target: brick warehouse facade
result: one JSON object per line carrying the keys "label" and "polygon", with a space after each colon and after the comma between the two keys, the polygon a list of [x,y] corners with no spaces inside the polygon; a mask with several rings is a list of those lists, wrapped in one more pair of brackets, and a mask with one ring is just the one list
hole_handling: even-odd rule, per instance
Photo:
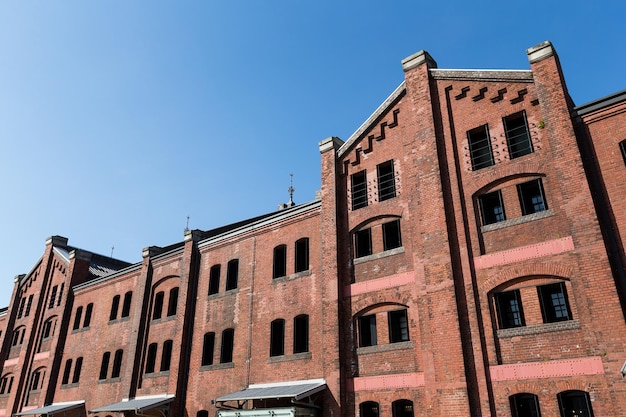
{"label": "brick warehouse facade", "polygon": [[553,45],[546,42],[527,50],[531,70],[441,70],[424,50],[401,61],[406,79],[346,142],[334,137],[320,142],[322,187],[317,200],[208,231],[186,230],[183,241],[167,247],[145,247],[141,263],[131,264],[70,246],[67,239],[56,235],[47,240],[44,253],[27,274],[17,276],[9,308],[0,310],[0,417],[15,415],[209,417],[293,416],[396,417],[431,416],[626,416],[626,255],[626,91],[577,107],[569,96]]}

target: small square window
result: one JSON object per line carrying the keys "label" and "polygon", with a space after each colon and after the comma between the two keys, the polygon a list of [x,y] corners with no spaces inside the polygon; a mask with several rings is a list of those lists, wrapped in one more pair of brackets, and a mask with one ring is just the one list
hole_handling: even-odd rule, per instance
{"label": "small square window", "polygon": [[366,176],[366,171],[364,170],[351,175],[351,194],[352,210],[355,210],[364,207],[368,205],[367,187]]}
{"label": "small square window", "polygon": [[527,182],[517,185],[517,187],[522,213],[524,215],[531,214],[547,210],[547,203],[545,199],[544,192],[541,179],[537,179],[532,181]]}
{"label": "small square window", "polygon": [[384,250],[389,250],[403,246],[402,245],[401,241],[400,224],[400,220],[395,220],[390,222],[382,224],[383,236],[383,242]]}
{"label": "small square window", "polygon": [[494,161],[488,129],[488,125],[485,125],[467,132],[469,149],[472,168],[474,171],[494,165]]}
{"label": "small square window", "polygon": [[495,298],[498,322],[501,329],[520,327],[525,326],[524,318],[520,294],[519,290],[513,290],[495,294]]}
{"label": "small square window", "polygon": [[391,160],[378,165],[377,166],[378,194],[379,194],[378,198],[380,202],[386,200],[396,197],[395,177],[394,172],[394,165],[393,160]]}
{"label": "small square window", "polygon": [[355,257],[357,258],[367,256],[372,254],[371,228],[367,228],[356,232],[354,240],[355,246]]}
{"label": "small square window", "polygon": [[503,221],[506,219],[501,191],[498,190],[479,197],[480,208],[482,217],[483,225],[491,224]]}
{"label": "small square window", "polygon": [[539,298],[540,299],[542,315],[544,323],[550,323],[571,320],[572,318],[567,295],[565,284],[562,282],[560,283],[545,285],[537,287]]}

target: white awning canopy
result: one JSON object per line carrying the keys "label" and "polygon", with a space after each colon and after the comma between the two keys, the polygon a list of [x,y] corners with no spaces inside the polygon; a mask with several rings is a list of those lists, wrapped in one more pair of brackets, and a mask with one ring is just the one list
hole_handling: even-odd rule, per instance
{"label": "white awning canopy", "polygon": [[261,384],[254,384],[243,390],[222,396],[214,400],[217,402],[236,401],[240,401],[262,399],[271,399],[290,398],[297,401],[310,396],[325,389],[326,384],[324,379],[317,379],[313,380],[296,381]]}
{"label": "white awning canopy", "polygon": [[131,399],[126,399],[120,402],[108,405],[95,409],[89,411],[89,413],[114,412],[133,411],[138,414],[142,413],[147,410],[153,409],[168,404],[174,400],[174,395],[168,395],[138,397]]}
{"label": "white awning canopy", "polygon": [[32,409],[13,414],[13,416],[36,415],[52,415],[56,414],[83,406],[85,402],[84,400],[79,400],[81,401],[62,402],[50,404],[40,408]]}

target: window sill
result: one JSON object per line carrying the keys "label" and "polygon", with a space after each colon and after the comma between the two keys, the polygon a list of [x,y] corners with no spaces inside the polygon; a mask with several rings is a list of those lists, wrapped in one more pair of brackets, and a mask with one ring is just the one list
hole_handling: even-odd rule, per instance
{"label": "window sill", "polygon": [[581,328],[579,320],[569,320],[565,321],[528,326],[503,329],[498,329],[497,334],[498,338],[504,338],[517,336],[528,335],[552,332],[579,329]]}
{"label": "window sill", "polygon": [[383,258],[406,252],[405,251],[404,247],[400,247],[381,252],[374,254],[361,257],[353,259],[353,265],[361,264],[362,263]]}
{"label": "window sill", "polygon": [[153,324],[170,321],[175,319],[178,316],[174,315],[171,315],[173,316],[167,316],[163,318],[153,319],[151,321],[152,325]]}
{"label": "window sill", "polygon": [[[73,383],[61,384],[61,389],[67,389],[74,388],[79,386],[79,383],[77,382],[75,383]],[[106,381],[105,379],[104,381]]]}
{"label": "window sill", "polygon": [[273,363],[291,361],[309,359],[313,358],[311,352],[303,352],[301,353],[287,355],[273,356],[268,358],[268,363]]}
{"label": "window sill", "polygon": [[361,347],[357,348],[357,355],[364,355],[385,352],[399,350],[411,349],[415,346],[412,341],[401,342],[391,343],[383,345],[378,345],[365,347]]}
{"label": "window sill", "polygon": [[[100,379],[96,382],[99,384],[109,383],[120,382],[122,378],[118,377],[113,378],[101,379]],[[152,373],[150,374],[144,374],[144,377],[148,376],[149,377],[153,376],[157,376],[161,375],[156,373]],[[78,383],[74,384],[70,384],[70,386],[78,385]],[[164,372],[164,374],[168,374],[170,372]]]}
{"label": "window sill", "polygon": [[233,362],[230,362],[226,363],[222,363],[209,365],[205,365],[200,367],[200,371],[209,371],[214,370],[227,369],[234,368],[234,364]]}
{"label": "window sill", "polygon": [[118,323],[122,322],[127,321],[129,320],[130,316],[124,316],[126,317],[122,317],[115,319],[111,320],[110,319],[108,323],[109,325]]}
{"label": "window sill", "polygon": [[289,280],[296,279],[302,277],[311,275],[311,269],[304,271],[280,277],[273,278],[273,282],[287,281]]}
{"label": "window sill", "polygon": [[[144,373],[143,377],[146,378],[156,378],[164,376],[169,376],[170,372],[169,369],[168,371],[164,371],[149,373]],[[112,382],[111,378],[110,380],[106,380],[106,382]]]}
{"label": "window sill", "polygon": [[234,288],[223,292],[220,292],[207,295],[207,299],[212,299],[219,298],[231,295],[238,293],[239,289],[238,288]]}
{"label": "window sill", "polygon": [[502,221],[495,223],[486,225],[481,227],[481,232],[483,233],[504,228],[538,220],[544,218],[550,217],[555,215],[554,211],[550,209],[543,211],[507,220]]}
{"label": "window sill", "polygon": [[86,331],[90,330],[90,329],[89,325],[88,327],[84,327],[76,329],[74,329],[73,328],[72,333],[77,333]]}

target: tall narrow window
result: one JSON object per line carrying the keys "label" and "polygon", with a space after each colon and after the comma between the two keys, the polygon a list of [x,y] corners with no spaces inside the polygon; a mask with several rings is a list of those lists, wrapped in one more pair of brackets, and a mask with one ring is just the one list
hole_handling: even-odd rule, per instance
{"label": "tall narrow window", "polygon": [[393,160],[391,160],[378,165],[377,166],[378,194],[379,201],[384,201],[396,197],[395,175],[394,172],[394,164]]}
{"label": "tall narrow window", "polygon": [[61,283],[61,284],[57,299],[57,306],[61,306],[60,305],[62,301],[62,298],[64,290],[64,283]]}
{"label": "tall narrow window", "polygon": [[145,373],[154,373],[155,369],[156,356],[157,352],[157,344],[155,343],[151,343],[148,347],[147,357],[146,362],[146,369]]}
{"label": "tall narrow window", "polygon": [[364,207],[368,205],[367,185],[366,178],[366,171],[364,170],[351,175],[351,196],[352,210],[355,210]]}
{"label": "tall narrow window", "polygon": [[25,311],[24,316],[27,317],[29,316],[31,310],[33,298],[33,294],[29,295]]}
{"label": "tall narrow window", "polygon": [[22,318],[25,305],[26,301],[26,297],[22,297],[20,301],[17,318],[18,319]]}
{"label": "tall narrow window", "polygon": [[31,390],[36,391],[41,389],[43,385],[43,372],[41,369],[37,369],[32,375],[31,386]]}
{"label": "tall narrow window", "polygon": [[173,342],[172,340],[166,340],[163,345],[163,347],[161,359],[160,370],[162,372],[171,370],[170,369],[172,352]]}
{"label": "tall narrow window", "polygon": [[407,313],[407,309],[391,311],[388,314],[389,339],[390,343],[404,342],[409,340],[408,324]]}
{"label": "tall narrow window", "polygon": [[299,315],[294,318],[294,332],[293,353],[300,353],[309,351],[309,316],[305,314]]}
{"label": "tall narrow window", "polygon": [[382,225],[383,237],[383,244],[384,250],[389,250],[403,246],[402,245],[401,241],[400,224],[400,220],[395,220],[390,222],[385,223]]}
{"label": "tall narrow window", "polygon": [[127,317],[130,315],[131,304],[132,300],[132,291],[129,291],[125,293],[124,298],[122,311],[121,316],[122,318]]}
{"label": "tall narrow window", "polygon": [[503,118],[508,149],[510,160],[533,152],[533,147],[529,132],[525,115],[525,112],[522,112]]}
{"label": "tall narrow window", "polygon": [[83,357],[78,357],[75,364],[72,379],[72,383],[78,383],[80,379],[81,370],[82,370]]}
{"label": "tall narrow window", "polygon": [[392,403],[392,417],[413,417],[414,415],[413,406],[413,402],[409,400],[403,400],[397,400]]}
{"label": "tall narrow window", "polygon": [[487,124],[467,132],[468,142],[470,154],[471,164],[474,171],[494,165],[493,155],[490,140],[489,133]]}
{"label": "tall narrow window", "polygon": [[162,292],[159,292],[155,295],[153,313],[152,319],[154,320],[159,319],[162,317],[163,304],[164,298],[164,292],[160,291]]}
{"label": "tall narrow window", "polygon": [[122,349],[118,349],[115,353],[114,358],[112,372],[111,377],[114,378],[118,378],[120,375],[121,371],[121,367],[123,356],[123,351]]}
{"label": "tall narrow window", "polygon": [[57,291],[58,291],[58,287],[56,284],[54,287],[53,285],[52,291],[50,296],[48,308],[53,308],[55,304]]}
{"label": "tall narrow window", "polygon": [[367,256],[372,254],[371,228],[368,228],[357,231],[354,235],[355,257],[357,258]]}
{"label": "tall narrow window", "polygon": [[360,417],[379,417],[379,407],[378,403],[372,401],[368,401],[360,404],[359,405]]}
{"label": "tall narrow window", "polygon": [[493,224],[502,221],[506,219],[502,198],[501,191],[497,190],[483,195],[479,197],[480,208],[482,217],[483,225]]}
{"label": "tall narrow window", "polygon": [[93,309],[93,303],[89,303],[86,308],[85,313],[84,321],[83,323],[83,327],[89,327],[92,315]]}
{"label": "tall narrow window", "polygon": [[523,215],[526,215],[547,210],[547,204],[545,198],[541,179],[534,180],[517,185],[518,194]]}
{"label": "tall narrow window", "polygon": [[4,376],[3,376],[1,380],[0,381],[0,395],[10,394],[13,382],[14,376],[9,374]]}
{"label": "tall narrow window", "polygon": [[512,417],[540,417],[539,403],[538,398],[536,395],[528,393],[521,393],[510,396],[509,399]]}
{"label": "tall narrow window", "polygon": [[82,315],[83,307],[81,306],[79,306],[76,310],[73,326],[73,330],[76,330],[80,328],[81,319]]}
{"label": "tall narrow window", "polygon": [[619,143],[619,145],[620,151],[624,161],[624,162],[626,166],[626,140],[624,140]]}
{"label": "tall narrow window", "polygon": [[209,332],[204,335],[203,351],[202,356],[202,366],[211,365],[213,364],[214,351],[215,341],[215,332]]}
{"label": "tall narrow window", "polygon": [[542,315],[544,323],[548,323],[571,320],[572,316],[569,305],[566,288],[564,282],[540,286],[537,287],[541,307]]}
{"label": "tall narrow window", "polygon": [[359,327],[359,345],[362,347],[373,346],[377,345],[376,317],[374,314],[359,317],[358,321]]}
{"label": "tall narrow window", "polygon": [[210,269],[209,288],[208,295],[217,294],[219,291],[220,278],[221,268],[221,264],[215,264]]}
{"label": "tall narrow window", "polygon": [[226,291],[236,289],[238,285],[238,281],[239,261],[238,259],[234,259],[229,261],[227,266],[226,287]]}
{"label": "tall narrow window", "polygon": [[572,416],[583,417],[592,417],[594,416],[589,394],[587,392],[575,390],[561,392],[557,396],[561,417],[568,417]]}
{"label": "tall narrow window", "polygon": [[277,319],[271,322],[270,335],[270,356],[279,356],[284,355],[284,337],[285,321],[282,319]]}
{"label": "tall narrow window", "polygon": [[220,355],[220,363],[231,363],[233,360],[234,335],[234,329],[230,328],[231,329],[225,329],[222,333],[222,341]]}
{"label": "tall narrow window", "polygon": [[519,290],[513,290],[495,294],[496,308],[498,321],[500,329],[519,327],[525,326],[523,311]]}
{"label": "tall narrow window", "polygon": [[110,358],[110,352],[105,352],[102,357],[101,366],[99,374],[99,380],[103,380],[107,379],[108,370]]}
{"label": "tall narrow window", "polygon": [[112,300],[112,302],[109,320],[115,320],[117,317],[120,300],[120,295],[115,295]]}
{"label": "tall narrow window", "polygon": [[69,382],[70,375],[72,364],[72,359],[67,359],[66,361],[64,370],[62,378],[62,385],[68,384]]}
{"label": "tall narrow window", "polygon": [[286,275],[286,252],[287,248],[286,245],[279,245],[274,248],[273,253],[273,278],[277,278],[282,277]]}
{"label": "tall narrow window", "polygon": [[168,304],[167,317],[176,315],[178,300],[179,293],[179,289],[180,288],[176,287],[170,290]]}
{"label": "tall narrow window", "polygon": [[295,268],[294,270],[296,273],[305,271],[309,269],[309,238],[301,238],[295,242]]}
{"label": "tall narrow window", "polygon": [[53,318],[48,319],[44,324],[43,333],[43,339],[46,339],[54,335],[55,326],[57,321]]}

